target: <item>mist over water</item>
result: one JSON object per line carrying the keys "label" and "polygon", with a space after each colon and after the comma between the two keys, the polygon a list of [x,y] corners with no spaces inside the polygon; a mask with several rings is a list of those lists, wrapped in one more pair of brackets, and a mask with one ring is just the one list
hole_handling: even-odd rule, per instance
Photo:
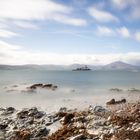
{"label": "mist over water", "polygon": [[[33,70],[0,70],[0,106],[4,107],[9,106],[13,106],[17,108],[20,108],[36,106],[43,108],[47,110],[56,110],[61,107],[65,106],[71,108],[87,108],[90,104],[95,105],[105,105],[105,102],[113,98],[117,99],[128,98],[129,96],[129,100],[137,99],[140,97],[140,93],[130,93],[126,90],[133,88],[139,89],[140,77],[140,72],[108,71],[55,71]],[[51,83],[59,87],[54,91],[46,89],[37,89],[36,93],[22,93],[21,91],[26,89],[30,85],[34,84],[37,83],[42,83],[44,84]],[[123,90],[123,92],[112,92],[108,89],[112,88],[119,88]],[[19,87],[14,88],[13,85],[17,85]],[[14,90],[8,93],[7,90]]]}

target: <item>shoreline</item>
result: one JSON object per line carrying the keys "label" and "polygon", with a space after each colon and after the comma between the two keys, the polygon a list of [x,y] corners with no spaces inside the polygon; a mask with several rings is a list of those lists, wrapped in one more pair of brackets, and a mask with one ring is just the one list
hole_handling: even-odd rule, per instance
{"label": "shoreline", "polygon": [[5,108],[0,108],[0,140],[28,140],[32,139],[37,140],[79,140],[88,139],[99,140],[120,140],[124,139],[135,140],[140,140],[140,101],[139,101],[132,103],[128,103],[117,105],[111,105],[107,108],[100,106],[89,106],[89,108],[80,111],[75,109],[70,110],[65,107],[61,108],[56,112],[47,112],[43,110],[39,110],[39,109],[35,107],[18,110],[12,107]]}

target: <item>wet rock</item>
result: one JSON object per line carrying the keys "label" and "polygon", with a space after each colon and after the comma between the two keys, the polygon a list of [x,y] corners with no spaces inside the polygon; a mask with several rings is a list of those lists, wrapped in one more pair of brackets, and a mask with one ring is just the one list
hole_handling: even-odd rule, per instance
{"label": "wet rock", "polygon": [[42,87],[44,85],[40,83],[38,84],[34,84],[29,87],[31,89],[37,89],[38,87]]}
{"label": "wet rock", "polygon": [[110,91],[121,92],[124,90],[117,88],[111,88]]}
{"label": "wet rock", "polygon": [[121,104],[126,103],[126,99],[118,100],[120,101],[115,101],[115,99],[112,99],[106,103],[106,105],[110,105]]}
{"label": "wet rock", "polygon": [[106,102],[106,105],[111,105],[115,104],[115,99],[111,99],[110,101]]}
{"label": "wet rock", "polygon": [[52,88],[53,86],[53,84],[46,84],[41,87],[43,88]]}

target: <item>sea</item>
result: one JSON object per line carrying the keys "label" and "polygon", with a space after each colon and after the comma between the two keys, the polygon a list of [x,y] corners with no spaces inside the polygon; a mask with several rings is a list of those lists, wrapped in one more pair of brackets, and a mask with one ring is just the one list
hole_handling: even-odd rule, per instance
{"label": "sea", "polygon": [[[99,105],[105,106],[106,102],[112,99],[120,100],[124,98],[132,102],[140,99],[140,92],[131,92],[131,89],[140,89],[140,72],[120,71],[67,71],[69,70],[62,71],[58,71],[36,70],[0,70],[0,107],[7,107],[11,106],[20,109],[20,108],[35,107],[42,108],[48,111],[56,111],[62,107],[66,107],[70,109],[84,109],[90,106],[90,105],[94,106]],[[47,89],[43,89],[39,88],[34,92],[25,92],[30,85],[37,84],[35,83],[50,84],[56,85],[59,87],[55,90]],[[111,90],[113,88],[117,88],[123,91],[119,91]]]}

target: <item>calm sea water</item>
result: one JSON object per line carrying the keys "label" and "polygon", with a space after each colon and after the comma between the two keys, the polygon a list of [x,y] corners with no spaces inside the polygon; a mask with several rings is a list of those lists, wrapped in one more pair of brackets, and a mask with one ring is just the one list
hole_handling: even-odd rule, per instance
{"label": "calm sea water", "polygon": [[[131,88],[140,88],[140,72],[139,72],[107,71],[69,71],[45,71],[33,70],[35,71],[27,70],[0,70],[0,106],[4,107],[7,106],[13,106],[19,108],[34,106],[42,107],[48,110],[54,110],[64,106],[73,108],[78,107],[85,107],[91,104],[96,105],[105,104],[106,101],[112,98],[120,99],[121,98],[135,99],[139,99],[140,93],[128,93],[127,90]],[[56,91],[46,90],[39,90],[35,93],[21,93],[21,90],[24,90],[28,86],[35,83],[51,83],[59,86]],[[109,91],[110,88],[119,88],[123,89],[123,92],[119,93]],[[19,87],[13,87],[13,85],[17,85]],[[9,90],[14,90],[10,92],[6,92]]]}

